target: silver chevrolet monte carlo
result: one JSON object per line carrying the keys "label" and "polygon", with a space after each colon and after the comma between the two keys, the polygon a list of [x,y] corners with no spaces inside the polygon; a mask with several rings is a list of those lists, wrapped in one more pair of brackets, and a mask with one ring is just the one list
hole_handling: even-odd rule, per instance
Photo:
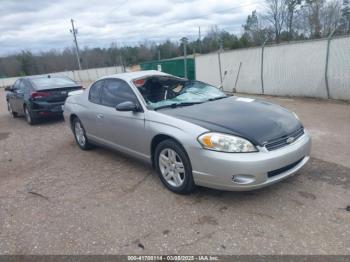
{"label": "silver chevrolet monte carlo", "polygon": [[147,162],[155,168],[162,182],[167,188],[176,193],[188,193],[194,190],[196,185],[223,190],[241,191],[261,188],[282,180],[294,174],[308,162],[311,146],[310,136],[299,120],[296,114],[280,106],[258,100],[226,95],[217,88],[203,82],[187,80],[156,71],[143,71],[109,76],[98,80],[83,92],[69,96],[64,106],[64,118],[69,123],[79,147],[85,151],[95,145],[106,146]]}

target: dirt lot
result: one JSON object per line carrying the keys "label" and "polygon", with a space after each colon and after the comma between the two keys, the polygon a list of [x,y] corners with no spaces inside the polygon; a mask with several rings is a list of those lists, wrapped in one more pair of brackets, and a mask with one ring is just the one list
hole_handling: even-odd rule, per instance
{"label": "dirt lot", "polygon": [[165,189],[152,169],[112,151],[100,148],[87,152],[79,150],[70,131],[62,120],[45,122],[32,127],[27,125],[24,119],[12,119],[6,111],[4,92],[0,91],[0,254],[175,254],[350,254],[350,212],[345,210],[350,203],[350,104],[303,99],[264,98],[296,111],[313,136],[313,147],[312,160],[296,176],[276,185],[259,191],[243,193],[223,192],[201,188],[189,196],[175,195]]}

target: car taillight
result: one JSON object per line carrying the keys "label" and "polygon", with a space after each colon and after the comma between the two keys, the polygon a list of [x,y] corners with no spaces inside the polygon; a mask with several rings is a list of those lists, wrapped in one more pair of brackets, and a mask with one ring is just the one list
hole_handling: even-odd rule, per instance
{"label": "car taillight", "polygon": [[32,92],[31,94],[31,98],[35,99],[38,98],[42,98],[47,97],[51,94],[47,92]]}
{"label": "car taillight", "polygon": [[133,82],[135,86],[139,88],[140,87],[144,85],[146,81],[145,79],[136,79],[138,80],[134,80]]}

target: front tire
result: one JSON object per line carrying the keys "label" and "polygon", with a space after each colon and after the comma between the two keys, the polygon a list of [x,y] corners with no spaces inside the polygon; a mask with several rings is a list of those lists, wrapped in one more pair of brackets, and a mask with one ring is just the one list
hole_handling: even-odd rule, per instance
{"label": "front tire", "polygon": [[84,150],[88,150],[92,148],[92,146],[87,139],[85,130],[80,120],[77,117],[73,119],[72,124],[73,131],[76,142],[81,149]]}
{"label": "front tire", "polygon": [[16,118],[18,115],[18,113],[14,112],[11,105],[9,101],[7,101],[7,107],[10,114],[13,118]]}
{"label": "front tire", "polygon": [[33,117],[31,110],[25,105],[24,106],[24,112],[26,120],[29,125],[33,125],[37,123],[37,119]]}
{"label": "front tire", "polygon": [[171,191],[178,194],[188,194],[194,191],[195,186],[192,174],[192,169],[191,164],[186,152],[180,144],[170,138],[169,140],[161,141],[156,148],[155,152],[155,156],[154,160],[156,169],[163,184]]}

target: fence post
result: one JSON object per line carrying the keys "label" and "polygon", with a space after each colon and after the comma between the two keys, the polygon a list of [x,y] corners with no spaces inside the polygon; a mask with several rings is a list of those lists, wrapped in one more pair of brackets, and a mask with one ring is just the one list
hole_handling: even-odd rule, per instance
{"label": "fence post", "polygon": [[88,78],[88,81],[92,82],[93,81],[91,77],[90,76],[89,69],[86,69],[87,74]]}
{"label": "fence post", "polygon": [[233,90],[233,93],[236,93],[237,91],[237,89],[236,89],[240,73],[242,64],[242,62],[240,62],[236,78]]}
{"label": "fence post", "polygon": [[97,68],[95,68],[97,79],[101,78],[100,77],[99,72]]}
{"label": "fence post", "polygon": [[263,43],[262,47],[261,60],[261,84],[262,94],[264,94],[265,93],[264,88],[264,78],[263,76],[264,72],[263,68],[264,70],[264,54],[265,46],[268,40],[267,37]]}
{"label": "fence post", "polygon": [[336,29],[334,29],[329,35],[327,41],[327,48],[326,57],[325,74],[325,83],[326,87],[327,97],[328,99],[332,98],[330,96],[329,84],[328,73],[328,68],[330,52],[330,47],[331,41]]}
{"label": "fence post", "polygon": [[220,82],[220,89],[223,90],[223,80],[222,73],[221,58],[221,50],[219,50],[218,53],[218,60],[219,66]]}

